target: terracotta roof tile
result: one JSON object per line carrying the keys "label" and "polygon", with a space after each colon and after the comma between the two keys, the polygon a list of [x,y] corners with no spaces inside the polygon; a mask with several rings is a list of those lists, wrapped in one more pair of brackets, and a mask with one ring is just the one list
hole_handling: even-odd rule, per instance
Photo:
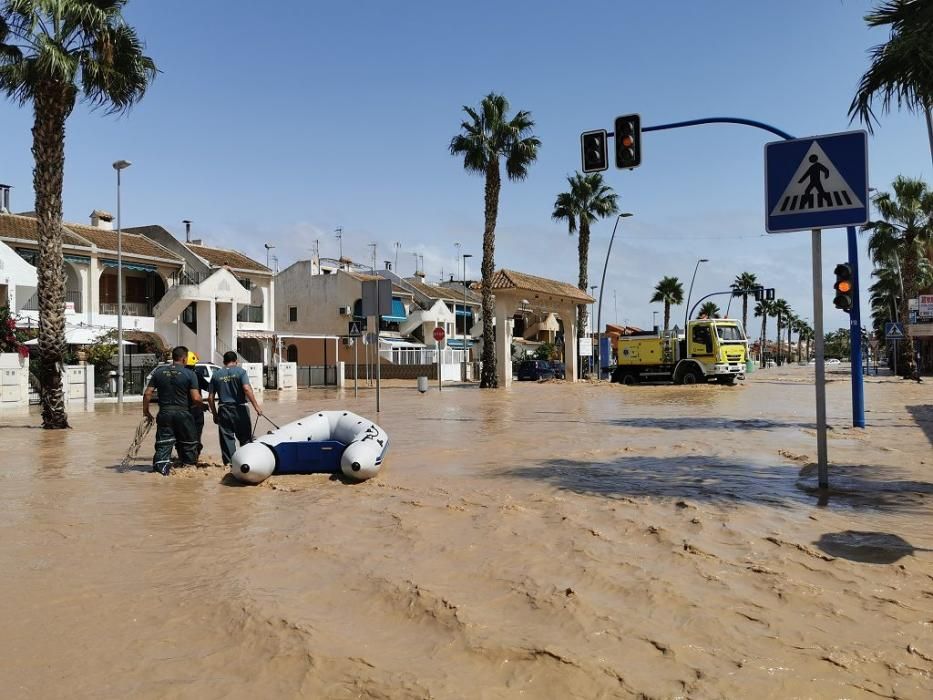
{"label": "terracotta roof tile", "polygon": [[590,303],[596,300],[571,284],[506,269],[501,269],[494,273],[491,286],[492,290],[501,289],[509,289],[524,290],[569,298],[579,303]]}
{"label": "terracotta roof tile", "polygon": [[[117,253],[117,232],[64,222],[63,243],[70,246],[86,248],[96,245],[102,253]],[[165,248],[145,237],[124,232],[122,236],[123,251],[125,255],[134,255],[165,259],[182,264],[181,258]],[[37,221],[33,216],[9,215],[0,215],[0,239],[17,239],[38,242]]]}
{"label": "terracotta roof tile", "polygon": [[271,273],[270,269],[260,263],[237,251],[189,243],[184,244],[195,254],[207,261],[210,266],[217,267],[229,266],[231,269],[255,272]]}
{"label": "terracotta roof tile", "polygon": [[[462,303],[463,299],[463,291],[462,287],[458,290],[457,288],[431,284],[426,282],[416,281],[413,279],[405,279],[406,283],[428,298],[436,300],[442,300]],[[476,303],[477,300],[473,292],[468,290],[467,295],[467,301]]]}

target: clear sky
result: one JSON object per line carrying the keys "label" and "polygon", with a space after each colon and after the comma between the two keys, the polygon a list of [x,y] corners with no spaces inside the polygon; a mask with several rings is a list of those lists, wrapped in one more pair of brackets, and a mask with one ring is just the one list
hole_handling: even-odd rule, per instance
{"label": "clear sky", "polygon": [[[462,118],[461,105],[477,103],[489,90],[506,94],[514,108],[531,110],[543,147],[527,181],[502,186],[495,264],[576,283],[576,238],[550,219],[555,197],[579,164],[579,132],[611,127],[615,115],[639,111],[645,125],[706,116],[733,115],[768,121],[797,136],[846,130],[848,102],[867,63],[866,50],[886,37],[863,26],[868,0],[592,2],[478,0],[468,4],[431,1],[281,2],[258,4],[241,0],[133,0],[126,11],[162,72],[142,103],[126,116],[114,118],[79,105],[68,124],[64,202],[66,220],[85,221],[92,208],[115,209],[114,159],[125,158],[135,163],[124,175],[123,225],[160,224],[183,236],[182,219],[193,219],[193,234],[216,246],[234,247],[264,261],[263,242],[275,245],[281,268],[309,255],[315,239],[324,255],[336,256],[335,226],[344,229],[344,253],[365,262],[375,241],[380,262],[394,259],[394,242],[401,242],[400,272],[414,272],[414,253],[423,254],[429,279],[454,271],[457,240],[475,257],[468,275],[477,278],[483,223],[483,178],[467,174],[446,149]],[[645,134],[642,168],[606,174],[632,218],[624,221],[612,255],[602,318],[649,326],[651,287],[664,275],[676,275],[687,284],[698,256],[711,259],[698,274],[694,297],[724,288],[741,271],[751,271],[812,322],[809,233],[764,234],[763,148],[770,135],[745,127],[713,126]],[[869,144],[871,185],[885,189],[898,173],[933,179],[925,126],[921,117],[896,113],[883,118]],[[32,210],[30,111],[0,102],[0,181],[13,185],[13,211]],[[844,230],[824,233],[824,289],[831,289],[832,266],[846,258]],[[594,227],[590,261],[590,283],[598,285],[612,221]],[[834,310],[826,292],[827,329],[848,325],[848,316]]]}

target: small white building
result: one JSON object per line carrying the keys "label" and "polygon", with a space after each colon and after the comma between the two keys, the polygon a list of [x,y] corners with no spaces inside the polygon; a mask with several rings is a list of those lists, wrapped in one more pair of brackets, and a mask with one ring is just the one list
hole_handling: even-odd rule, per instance
{"label": "small white building", "polygon": [[28,263],[14,250],[4,243],[0,241],[0,307],[8,307],[13,310],[17,309],[17,299],[29,299],[36,293],[37,281],[36,268]]}

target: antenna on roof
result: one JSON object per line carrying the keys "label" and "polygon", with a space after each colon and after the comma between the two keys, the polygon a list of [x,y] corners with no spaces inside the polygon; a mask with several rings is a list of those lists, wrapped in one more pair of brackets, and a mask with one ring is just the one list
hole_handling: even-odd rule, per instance
{"label": "antenna on roof", "polygon": [[335,229],[335,237],[337,238],[339,246],[339,259],[341,260],[343,259],[342,244],[342,238],[343,230],[342,226],[337,226]]}
{"label": "antenna on roof", "polygon": [[185,224],[186,243],[191,243],[191,239],[190,235],[191,231],[191,225],[192,221],[187,219],[182,221],[182,223]]}

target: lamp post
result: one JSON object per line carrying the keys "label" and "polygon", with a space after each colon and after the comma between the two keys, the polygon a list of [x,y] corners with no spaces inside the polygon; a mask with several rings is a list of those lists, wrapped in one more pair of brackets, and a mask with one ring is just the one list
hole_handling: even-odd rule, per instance
{"label": "lamp post", "polygon": [[270,251],[276,248],[276,246],[265,243],[264,247],[267,253],[267,263],[266,267],[271,270],[271,266]]}
{"label": "lamp post", "polygon": [[[599,300],[597,314],[597,329],[602,329],[601,318],[601,313],[603,292],[605,289],[605,278],[612,247],[617,228],[621,219],[631,217],[633,214],[626,212],[618,213],[613,229],[608,247],[601,279]],[[597,337],[601,338],[601,331]]]}
{"label": "lamp post", "polygon": [[657,317],[659,312],[655,310],[656,311],[652,311],[653,316],[652,319],[652,328],[653,330],[657,328]]}
{"label": "lamp post", "polygon": [[[590,323],[592,323],[593,313],[593,304],[595,303],[595,295],[594,297],[595,290],[599,288],[599,285],[591,285],[589,288],[591,297],[594,301],[592,301],[589,315]],[[593,335],[592,330],[590,334],[591,342],[591,357],[590,355],[591,373],[592,371],[592,367],[595,363],[595,359],[597,351],[592,344]],[[599,342],[597,334],[596,344],[597,346]],[[597,378],[599,378],[599,373],[597,368]],[[599,332],[599,328],[597,327],[596,331]]]}
{"label": "lamp post", "polygon": [[117,404],[122,408],[124,393],[123,379],[124,375],[123,317],[123,282],[122,259],[122,233],[121,210],[121,171],[129,167],[131,162],[124,160],[118,160],[112,164],[117,176],[117,240],[118,244],[117,257],[117,344],[118,360],[117,383]]}
{"label": "lamp post", "polygon": [[688,293],[687,301],[685,311],[684,333],[686,334],[688,320],[690,308],[690,301],[695,280],[698,268],[701,263],[709,262],[709,259],[698,259],[695,268]]}
{"label": "lamp post", "polygon": [[[466,366],[467,344],[468,329],[467,324],[467,306],[466,308],[467,294],[466,260],[474,255],[465,253],[461,255],[463,263],[463,294],[464,298],[463,313],[464,322],[462,357],[462,381],[466,382]],[[456,324],[456,313],[455,315],[455,326]]]}

